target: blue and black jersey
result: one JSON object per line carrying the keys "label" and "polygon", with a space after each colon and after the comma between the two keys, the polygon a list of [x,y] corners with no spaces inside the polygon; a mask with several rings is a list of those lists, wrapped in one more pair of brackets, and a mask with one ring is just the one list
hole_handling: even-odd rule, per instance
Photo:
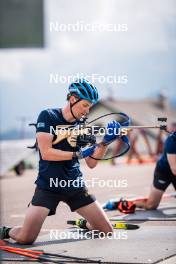
{"label": "blue and black jersey", "polygon": [[164,145],[164,150],[162,155],[158,162],[159,166],[165,171],[168,171],[170,173],[171,170],[170,169],[169,162],[168,164],[167,154],[176,154],[176,132],[172,133],[167,137],[167,138]]}
{"label": "blue and black jersey", "polygon": [[[82,187],[83,181],[83,176],[80,170],[80,165],[77,159],[72,160],[60,161],[51,161],[43,160],[39,150],[39,170],[37,179],[35,182],[39,188],[56,192],[62,193],[70,191],[76,189],[74,188]],[[68,125],[73,126],[71,125],[76,125],[76,122],[71,123],[65,120],[62,114],[62,109],[48,109],[41,112],[38,118],[37,123],[37,132],[51,133],[55,136],[56,126],[61,125]],[[65,151],[69,151],[72,152],[78,149],[72,147],[67,141],[67,139],[63,139],[62,141],[53,146],[53,148]],[[77,184],[72,185],[71,182],[76,180]],[[64,188],[65,182],[69,182]]]}
{"label": "blue and black jersey", "polygon": [[176,190],[176,175],[173,174],[170,168],[169,163],[167,158],[167,154],[176,154],[176,132],[175,132],[171,134],[170,134],[166,140],[164,145],[164,149],[163,153],[161,157],[158,161],[155,168],[154,177],[153,183],[154,187],[162,191],[165,191],[170,184],[174,184],[173,185]]}

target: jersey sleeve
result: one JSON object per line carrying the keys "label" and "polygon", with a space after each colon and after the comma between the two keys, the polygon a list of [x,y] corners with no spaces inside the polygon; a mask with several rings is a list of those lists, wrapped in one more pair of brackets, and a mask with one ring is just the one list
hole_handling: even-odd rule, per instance
{"label": "jersey sleeve", "polygon": [[166,153],[169,154],[176,154],[176,140],[171,136],[169,136],[166,143]]}
{"label": "jersey sleeve", "polygon": [[37,120],[36,131],[36,132],[40,132],[51,133],[52,135],[52,122],[49,114],[47,110],[43,110],[39,115]]}

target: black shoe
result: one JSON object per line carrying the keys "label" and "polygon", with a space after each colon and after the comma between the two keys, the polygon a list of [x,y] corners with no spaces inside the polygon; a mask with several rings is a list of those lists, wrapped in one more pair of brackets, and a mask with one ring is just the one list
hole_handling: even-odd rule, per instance
{"label": "black shoe", "polygon": [[1,228],[0,226],[0,238],[1,240],[11,238],[9,236],[9,232],[11,228],[6,226],[2,226]]}

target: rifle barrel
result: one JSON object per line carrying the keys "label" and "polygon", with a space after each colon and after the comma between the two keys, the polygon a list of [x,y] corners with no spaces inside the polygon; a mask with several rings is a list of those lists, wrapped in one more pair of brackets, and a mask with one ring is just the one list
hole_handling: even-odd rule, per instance
{"label": "rifle barrel", "polygon": [[137,129],[140,128],[138,129],[144,128],[142,129],[148,128],[152,128],[156,129],[157,128],[161,128],[161,126],[160,125],[150,126],[146,125],[140,126],[141,125],[137,126],[131,126],[123,127],[122,125],[122,128],[133,129]]}

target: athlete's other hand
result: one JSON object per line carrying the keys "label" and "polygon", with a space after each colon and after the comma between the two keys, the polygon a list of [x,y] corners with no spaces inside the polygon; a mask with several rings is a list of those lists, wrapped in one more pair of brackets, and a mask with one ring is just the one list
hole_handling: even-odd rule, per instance
{"label": "athlete's other hand", "polygon": [[92,155],[94,152],[96,148],[96,145],[92,146],[87,148],[73,153],[73,158],[83,159],[87,157]]}
{"label": "athlete's other hand", "polygon": [[120,131],[121,127],[120,123],[115,120],[114,120],[109,123],[108,124],[106,129],[106,133],[103,139],[103,143],[106,144],[112,143],[110,142],[114,140],[119,137],[120,137]]}

